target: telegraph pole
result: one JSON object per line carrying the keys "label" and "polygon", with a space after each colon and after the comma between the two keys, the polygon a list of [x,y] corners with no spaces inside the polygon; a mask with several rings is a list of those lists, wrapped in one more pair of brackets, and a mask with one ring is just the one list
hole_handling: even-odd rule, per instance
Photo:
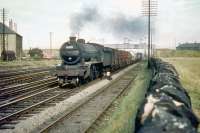
{"label": "telegraph pole", "polygon": [[148,69],[150,66],[150,41],[151,27],[151,12],[150,8],[151,8],[150,0],[148,0]]}
{"label": "telegraph pole", "polygon": [[154,54],[153,49],[153,32],[151,30],[151,55],[153,58],[153,52]]}
{"label": "telegraph pole", "polygon": [[3,31],[2,38],[3,36],[2,40],[3,48],[1,55],[2,55],[2,60],[5,61],[6,61],[7,58],[6,57],[5,42],[5,26],[6,14],[5,10],[3,7],[1,14],[3,22]]}
{"label": "telegraph pole", "polygon": [[50,55],[52,58],[52,32],[50,32]]}
{"label": "telegraph pole", "polygon": [[150,59],[152,47],[151,44],[151,18],[152,16],[156,16],[157,14],[156,15],[157,11],[157,1],[155,0],[144,0],[143,3],[143,9],[144,7],[143,11],[143,15],[148,17],[148,56],[147,54],[148,58],[148,69],[150,66]]}

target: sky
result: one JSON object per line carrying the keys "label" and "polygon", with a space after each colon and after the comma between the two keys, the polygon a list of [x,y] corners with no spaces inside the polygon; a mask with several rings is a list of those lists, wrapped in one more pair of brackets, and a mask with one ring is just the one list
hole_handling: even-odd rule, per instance
{"label": "sky", "polygon": [[[67,42],[69,36],[74,35],[78,32],[80,38],[84,38],[88,41],[106,44],[117,43],[123,43],[125,37],[130,39],[131,43],[136,43],[142,40],[145,41],[147,26],[146,27],[147,22],[145,16],[142,15],[142,0],[69,0],[0,0],[0,8],[5,8],[7,11],[7,17],[8,19],[12,18],[17,24],[18,33],[23,36],[23,48],[26,49],[38,47],[41,48],[49,48],[50,37],[49,32],[53,33],[52,39],[53,43],[53,48],[59,48],[66,40]],[[199,15],[200,11],[200,0],[158,0],[157,16],[153,18],[153,25],[154,33],[153,40],[158,48],[174,48],[178,43],[189,42],[200,42],[200,19]]]}

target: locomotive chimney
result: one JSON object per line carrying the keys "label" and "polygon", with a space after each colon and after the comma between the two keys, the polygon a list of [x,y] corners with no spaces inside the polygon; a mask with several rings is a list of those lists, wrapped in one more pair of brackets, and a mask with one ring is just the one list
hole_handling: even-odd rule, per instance
{"label": "locomotive chimney", "polygon": [[70,36],[69,39],[70,43],[76,43],[76,37],[72,36]]}
{"label": "locomotive chimney", "polygon": [[78,39],[77,42],[83,44],[85,44],[85,40],[83,39]]}

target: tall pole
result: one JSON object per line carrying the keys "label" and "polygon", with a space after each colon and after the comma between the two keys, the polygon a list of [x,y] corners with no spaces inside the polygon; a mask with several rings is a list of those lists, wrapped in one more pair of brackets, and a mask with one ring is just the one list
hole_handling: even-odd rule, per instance
{"label": "tall pole", "polygon": [[3,7],[3,47],[2,56],[4,57],[2,57],[5,62],[6,58],[5,55],[6,57],[5,52],[5,9]]}
{"label": "tall pole", "polygon": [[156,12],[157,8],[156,9],[157,5],[157,1],[155,0],[144,0],[143,3],[144,11],[143,9],[143,14],[148,17],[148,54],[147,52],[148,56],[147,54],[148,65],[147,65],[149,69],[150,67],[150,57],[152,53],[152,49],[151,42],[152,41],[151,36],[151,16],[156,16]]}
{"label": "tall pole", "polygon": [[151,27],[150,29],[151,23],[150,24],[151,19],[150,15],[151,15],[150,9],[151,5],[150,4],[150,0],[148,0],[148,69],[150,66],[150,36],[151,32],[150,34],[151,30]]}
{"label": "tall pole", "polygon": [[151,55],[153,58],[154,53],[153,48],[153,31],[151,29],[151,46],[150,44],[151,50]]}
{"label": "tall pole", "polygon": [[50,32],[50,55],[52,58],[52,32]]}
{"label": "tall pole", "polygon": [[1,57],[3,61],[6,61],[7,60],[6,55],[5,41],[5,27],[6,15],[6,11],[4,7],[0,12],[1,17],[3,21],[3,25],[2,30],[3,28],[2,39],[2,44],[3,50],[2,48],[2,53],[0,53],[2,56]]}

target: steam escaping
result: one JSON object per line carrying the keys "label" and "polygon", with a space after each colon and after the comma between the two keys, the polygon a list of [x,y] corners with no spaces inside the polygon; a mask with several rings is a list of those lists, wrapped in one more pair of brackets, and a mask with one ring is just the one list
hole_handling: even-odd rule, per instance
{"label": "steam escaping", "polygon": [[74,14],[71,16],[70,23],[70,27],[72,34],[76,34],[80,32],[84,26],[88,23],[92,23],[97,21],[99,14],[97,8],[83,8],[83,10],[79,13]]}
{"label": "steam escaping", "polygon": [[113,36],[118,38],[121,37],[143,37],[146,31],[146,23],[144,17],[128,17],[124,15],[120,14],[115,15],[111,15],[111,17],[104,17],[104,15],[100,14],[97,8],[83,8],[83,10],[79,13],[73,14],[70,21],[70,26],[72,34],[80,33],[82,29],[90,24],[94,24],[101,32],[104,32],[112,34]]}

